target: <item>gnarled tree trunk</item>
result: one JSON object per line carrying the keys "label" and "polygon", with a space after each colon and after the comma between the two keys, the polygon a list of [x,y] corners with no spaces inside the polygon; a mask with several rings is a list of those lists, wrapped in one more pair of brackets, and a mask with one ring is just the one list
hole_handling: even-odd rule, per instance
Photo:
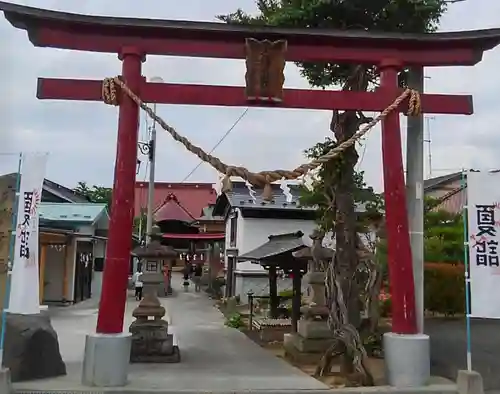
{"label": "gnarled tree trunk", "polygon": [[[361,310],[360,289],[356,274],[359,263],[357,252],[358,241],[354,195],[354,168],[359,158],[354,145],[344,151],[342,155],[335,161],[327,164],[331,179],[323,180],[334,188],[334,209],[336,213],[335,224],[336,251],[335,258],[327,268],[326,279],[327,301],[330,312],[328,322],[336,340],[333,346],[325,353],[316,371],[316,375],[325,375],[330,372],[332,360],[335,356],[342,355],[342,372],[349,378],[355,371],[363,385],[373,385],[373,379],[366,365],[366,353],[358,331],[361,321]],[[335,111],[332,118],[331,129],[334,134],[338,144],[352,137],[358,129],[363,119],[354,111],[341,113]],[[364,70],[358,67],[344,87],[344,90],[366,90],[368,83]]]}

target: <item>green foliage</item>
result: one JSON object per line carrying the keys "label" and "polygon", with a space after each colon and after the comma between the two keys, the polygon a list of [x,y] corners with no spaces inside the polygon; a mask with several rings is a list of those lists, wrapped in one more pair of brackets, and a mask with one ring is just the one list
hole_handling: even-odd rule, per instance
{"label": "green foliage", "polygon": [[[439,200],[431,198],[426,198],[424,208],[424,261],[432,263],[463,263],[464,253],[464,237],[463,218],[462,214],[456,214],[448,212],[444,210],[432,210],[439,204]],[[377,257],[380,261],[385,263],[387,259],[387,244],[385,238],[378,243],[377,253]]]}
{"label": "green foliage", "polygon": [[[240,9],[227,15],[219,15],[217,18],[227,23],[237,24],[268,25],[286,27],[319,28],[325,28],[345,30],[367,30],[377,32],[399,32],[404,33],[431,32],[437,29],[440,17],[446,10],[447,0],[256,0],[258,11],[256,16],[246,13]],[[302,74],[312,86],[323,87],[342,84],[351,74],[353,69],[351,65],[342,65],[331,63],[297,63]],[[377,76],[376,71],[374,68],[367,70],[373,82]]]}
{"label": "green foliage", "polygon": [[435,211],[431,209],[437,205],[438,201],[433,199],[428,198],[426,201],[426,212],[424,216],[424,257],[426,262],[447,262],[452,263],[463,262],[464,252],[464,237],[463,218],[462,214],[454,214],[443,210]]}
{"label": "green foliage", "polygon": [[[322,28],[345,30],[366,30],[376,32],[416,33],[436,31],[439,19],[446,10],[448,1],[443,0],[271,0],[256,0],[258,12],[254,15],[246,13],[241,9],[226,15],[219,15],[218,19],[230,24],[267,25],[283,27]],[[334,200],[333,189],[335,182],[335,170],[343,167],[341,157],[321,167],[312,193],[304,192],[302,203],[309,206],[318,206],[318,220],[321,227],[326,230],[331,230],[334,224],[332,220],[335,207],[331,204]],[[341,85],[351,76],[356,65],[325,63],[298,63],[301,73],[312,86],[325,88],[334,85]],[[379,216],[381,211],[382,199],[363,183],[363,173],[356,173],[353,179],[356,203],[366,203],[368,212],[365,217],[372,220],[371,214]],[[320,142],[305,153],[310,158],[317,158],[337,144],[333,139],[327,138],[324,142]],[[377,80],[377,72],[374,67],[366,69],[366,75],[373,85]],[[400,76],[404,84],[405,75]]]}
{"label": "green foliage", "polygon": [[392,306],[392,299],[390,297],[383,299],[379,300],[379,312],[381,317],[387,317],[391,316]]}
{"label": "green foliage", "polygon": [[426,263],[424,271],[424,301],[426,310],[448,316],[463,314],[465,310],[465,289],[464,266],[451,264],[437,263]]}
{"label": "green foliage", "polygon": [[133,231],[134,233],[143,237],[145,236],[146,231],[147,219],[147,215],[145,211],[143,209],[143,212],[141,212],[140,216],[134,218],[133,227]]}
{"label": "green foliage", "polygon": [[241,314],[237,313],[236,313],[232,315],[226,320],[225,325],[232,328],[239,329],[245,326],[243,319]]}
{"label": "green foliage", "polygon": [[[447,316],[459,315],[464,313],[465,309],[465,289],[464,266],[460,264],[440,263],[425,263],[424,270],[424,304],[427,311],[440,314]],[[390,317],[392,304],[390,294],[383,291],[379,300],[379,310],[382,317]]]}
{"label": "green foliage", "polygon": [[278,295],[279,297],[288,298],[292,298],[293,294],[293,289],[287,289],[280,291]]}
{"label": "green foliage", "polygon": [[[341,167],[342,154],[340,156],[320,168],[313,182],[312,190],[303,187],[301,191],[301,204],[305,206],[317,206],[317,219],[319,227],[327,232],[333,230],[335,215],[335,210],[331,203],[334,201],[334,188],[336,180],[336,170]],[[363,232],[367,230],[367,226],[374,221],[381,219],[383,207],[383,199],[381,195],[374,192],[373,188],[368,186],[363,179],[364,173],[360,171],[354,173],[354,186],[353,191],[355,204],[364,206],[366,211],[358,216],[358,223],[359,227],[358,232]],[[324,141],[317,144],[304,152],[309,159],[316,159],[329,151],[335,146],[336,142],[330,138],[326,138]]]}
{"label": "green foliage", "polygon": [[111,207],[112,195],[112,189],[105,187],[93,185],[92,187],[88,186],[86,182],[82,181],[77,183],[78,184],[74,191],[88,199],[90,202],[97,203],[102,203],[107,205],[108,211]]}

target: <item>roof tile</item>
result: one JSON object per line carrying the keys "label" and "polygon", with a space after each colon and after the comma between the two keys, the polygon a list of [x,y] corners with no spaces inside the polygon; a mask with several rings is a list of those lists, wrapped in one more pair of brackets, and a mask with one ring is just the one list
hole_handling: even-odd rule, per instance
{"label": "roof tile", "polygon": [[[188,211],[189,215],[196,219],[203,215],[203,208],[215,202],[217,196],[212,183],[179,183],[155,182],[153,211],[157,211],[162,205],[169,194],[174,194],[184,209]],[[135,189],[135,216],[138,217],[141,213],[141,207],[145,212],[147,205],[147,198],[148,182],[137,182]]]}
{"label": "roof tile", "polygon": [[39,216],[41,220],[48,221],[79,222],[85,222],[92,223],[100,217],[104,212],[107,214],[106,204],[86,203],[51,203],[41,202],[39,209]]}
{"label": "roof tile", "polygon": [[158,208],[154,214],[154,218],[155,222],[160,222],[170,220],[175,220],[190,223],[196,220],[190,213],[179,201],[175,194],[170,193],[166,198],[163,204]]}

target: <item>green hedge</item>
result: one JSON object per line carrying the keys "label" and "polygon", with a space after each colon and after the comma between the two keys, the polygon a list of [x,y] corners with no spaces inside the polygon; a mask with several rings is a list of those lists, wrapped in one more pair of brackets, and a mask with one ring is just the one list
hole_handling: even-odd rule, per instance
{"label": "green hedge", "polygon": [[425,307],[428,311],[441,314],[448,316],[465,313],[465,292],[464,267],[462,264],[440,263],[425,263],[424,272],[424,297]]}

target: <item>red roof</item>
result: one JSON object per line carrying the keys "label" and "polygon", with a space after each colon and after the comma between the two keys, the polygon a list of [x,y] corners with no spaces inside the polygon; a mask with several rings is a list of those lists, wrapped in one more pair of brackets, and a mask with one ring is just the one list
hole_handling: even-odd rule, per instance
{"label": "red roof", "polygon": [[155,222],[160,222],[170,220],[176,220],[190,223],[194,221],[195,219],[180,203],[175,195],[171,193],[166,198],[163,204],[153,213]]}
{"label": "red roof", "polygon": [[[214,204],[217,196],[212,183],[179,183],[155,182],[154,205],[153,212],[158,211],[159,207],[163,205],[170,194],[174,194],[180,205],[192,218],[197,219],[202,215],[202,210],[210,204]],[[147,198],[148,182],[136,182],[135,191],[135,207],[134,211],[136,217],[140,216],[141,208],[145,211],[147,206]]]}
{"label": "red roof", "polygon": [[225,238],[225,234],[223,233],[209,233],[187,234],[180,234],[168,233],[164,233],[161,237],[168,239],[180,239],[203,240],[220,240]]}

